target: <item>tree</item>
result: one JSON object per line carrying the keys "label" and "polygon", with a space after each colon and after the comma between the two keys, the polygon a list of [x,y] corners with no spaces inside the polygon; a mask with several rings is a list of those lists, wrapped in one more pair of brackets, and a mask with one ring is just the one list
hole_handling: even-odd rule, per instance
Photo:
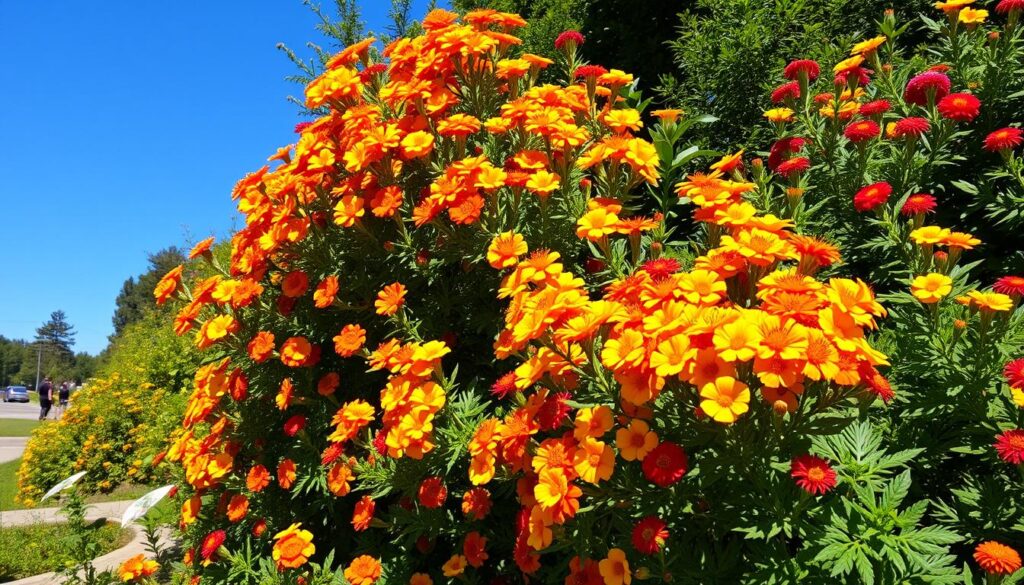
{"label": "tree", "polygon": [[49,320],[37,329],[35,343],[42,346],[47,350],[51,350],[63,357],[73,358],[72,348],[75,342],[76,330],[67,320],[66,314],[60,309],[51,313]]}
{"label": "tree", "polygon": [[149,270],[137,277],[130,277],[125,281],[115,302],[116,306],[112,320],[114,328],[114,333],[112,337],[118,336],[128,324],[141,320],[147,311],[155,307],[152,291],[161,278],[174,267],[184,262],[186,258],[184,252],[175,246],[171,246],[149,255],[148,259],[150,266]]}

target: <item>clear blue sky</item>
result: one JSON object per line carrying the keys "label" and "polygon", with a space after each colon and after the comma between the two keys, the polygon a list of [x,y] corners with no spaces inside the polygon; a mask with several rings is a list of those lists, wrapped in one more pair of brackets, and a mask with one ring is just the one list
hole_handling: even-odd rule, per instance
{"label": "clear blue sky", "polygon": [[[227,236],[238,220],[229,195],[232,185],[247,172],[259,168],[277,147],[294,141],[293,125],[302,120],[285,96],[301,94],[301,88],[282,79],[296,70],[275,44],[283,42],[308,58],[307,42],[326,43],[315,29],[316,16],[298,0],[228,0],[167,3],[108,0],[97,2],[0,0],[0,283],[0,336],[30,339],[53,310],[63,309],[79,332],[75,350],[95,353],[106,347],[116,297],[125,279],[147,269],[147,254],[170,245],[186,246],[209,235]],[[362,18],[370,30],[385,30],[389,1],[362,0]],[[412,16],[421,19],[427,0],[416,0]]]}

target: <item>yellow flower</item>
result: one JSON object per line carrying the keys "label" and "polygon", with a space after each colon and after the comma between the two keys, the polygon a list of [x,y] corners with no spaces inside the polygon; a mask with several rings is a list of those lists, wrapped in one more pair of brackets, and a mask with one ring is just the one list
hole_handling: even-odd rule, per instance
{"label": "yellow flower", "polygon": [[576,233],[579,238],[593,241],[597,241],[609,234],[615,233],[619,219],[616,214],[603,207],[599,207],[588,212],[578,220]]}
{"label": "yellow flower", "polygon": [[868,39],[855,44],[851,50],[851,55],[869,55],[875,52],[880,46],[886,42],[887,37],[883,36],[878,36],[871,39]]}
{"label": "yellow flower", "polygon": [[1020,408],[1024,408],[1024,389],[1015,388],[1011,388],[1011,395],[1014,403]]}
{"label": "yellow flower", "polygon": [[936,303],[949,294],[952,289],[952,279],[944,274],[936,273],[930,273],[926,275],[917,276],[913,281],[911,285],[911,291],[914,297],[925,304],[931,304]]}
{"label": "yellow flower", "polygon": [[275,543],[272,552],[272,556],[279,569],[286,568],[297,568],[305,564],[309,557],[315,553],[315,546],[312,542],[313,536],[311,532],[301,529],[301,524],[295,523],[274,536]]}
{"label": "yellow flower", "polygon": [[780,108],[774,108],[764,112],[763,116],[770,121],[776,123],[784,123],[793,121],[795,118],[795,112],[791,109],[782,107]]}
{"label": "yellow flower", "polygon": [[958,18],[959,22],[963,23],[969,26],[972,26],[983,23],[986,19],[988,15],[988,11],[983,9],[975,9],[967,7],[960,11]]}
{"label": "yellow flower", "polygon": [[738,416],[749,410],[750,392],[747,385],[729,376],[722,376],[704,385],[700,391],[700,395],[703,399],[700,403],[701,409],[710,417],[718,422],[729,424],[736,421]]}

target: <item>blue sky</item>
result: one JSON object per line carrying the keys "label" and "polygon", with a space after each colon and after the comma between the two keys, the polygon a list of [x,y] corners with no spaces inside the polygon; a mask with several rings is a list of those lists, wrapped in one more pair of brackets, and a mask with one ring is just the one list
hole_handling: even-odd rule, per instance
{"label": "blue sky", "polygon": [[[281,41],[309,58],[306,42],[326,43],[314,27],[318,18],[298,0],[228,0],[167,3],[108,0],[101,2],[31,2],[0,0],[0,198],[0,336],[29,339],[54,309],[63,309],[78,331],[76,350],[96,353],[106,346],[115,300],[124,280],[147,269],[147,254],[170,245],[186,246],[209,235],[228,236],[237,221],[229,190],[242,175],[259,167],[277,147],[294,141],[293,126],[301,120],[286,96],[301,93],[301,88],[282,79],[296,70],[276,45]],[[361,0],[362,18],[370,30],[384,30],[389,2],[381,0]],[[415,0],[413,18],[422,17],[427,1]]]}

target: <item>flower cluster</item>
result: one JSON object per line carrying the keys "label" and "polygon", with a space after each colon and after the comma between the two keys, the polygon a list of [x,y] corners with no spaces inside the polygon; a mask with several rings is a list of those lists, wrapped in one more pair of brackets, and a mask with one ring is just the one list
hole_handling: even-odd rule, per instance
{"label": "flower cluster", "polygon": [[[938,201],[913,182],[867,172],[878,144],[902,154],[973,123],[986,109],[941,71],[926,71],[883,99],[870,87],[889,37],[865,40],[834,71],[832,91],[812,95],[822,68],[809,59],[790,63],[766,117],[779,133],[766,162],[733,154],[688,177],[680,169],[690,151],[677,142],[690,122],[680,110],[645,112],[628,73],[585,63],[579,51],[587,39],[572,30],[558,36],[555,58],[517,52],[520,16],[485,9],[458,16],[438,9],[423,19],[421,36],[397,39],[379,51],[372,38],[339,52],[306,88],[306,104],[319,118],[297,127],[298,140],[270,156],[271,164],[240,180],[232,194],[246,222],[221,253],[206,239],[190,253],[215,273],[197,280],[173,269],[154,290],[157,303],[178,302],[173,328],[207,353],[165,457],[178,465],[185,571],[199,582],[223,582],[258,558],[266,579],[428,584],[447,579],[625,584],[656,575],[668,582],[708,558],[729,566],[719,549],[728,541],[768,539],[778,551],[799,551],[815,575],[833,574],[830,539],[867,519],[848,519],[879,492],[905,493],[891,471],[906,466],[916,450],[887,455],[867,422],[908,399],[894,384],[883,318],[909,303],[883,307],[861,269],[863,242],[813,215],[820,209],[887,225],[911,268],[914,296],[932,308],[956,292],[972,336],[1005,329],[1024,286],[1002,279],[987,293],[957,283],[959,254],[981,244],[968,233],[923,223]],[[843,181],[843,199],[812,202],[831,153],[842,151],[855,166],[856,181]],[[907,517],[903,533],[947,545],[957,538],[939,530],[912,532],[920,516],[895,510],[902,498],[886,496],[876,518]],[[1014,570],[1010,553],[986,544],[977,561],[992,573]],[[994,446],[1004,461],[1024,461],[1019,432],[1008,429]],[[1010,165],[1015,164],[1011,130],[991,140]],[[1005,368],[1011,390],[1024,388],[1024,370],[1013,362]],[[931,574],[910,556],[899,556],[909,573]],[[750,504],[772,499],[771,511]]]}

